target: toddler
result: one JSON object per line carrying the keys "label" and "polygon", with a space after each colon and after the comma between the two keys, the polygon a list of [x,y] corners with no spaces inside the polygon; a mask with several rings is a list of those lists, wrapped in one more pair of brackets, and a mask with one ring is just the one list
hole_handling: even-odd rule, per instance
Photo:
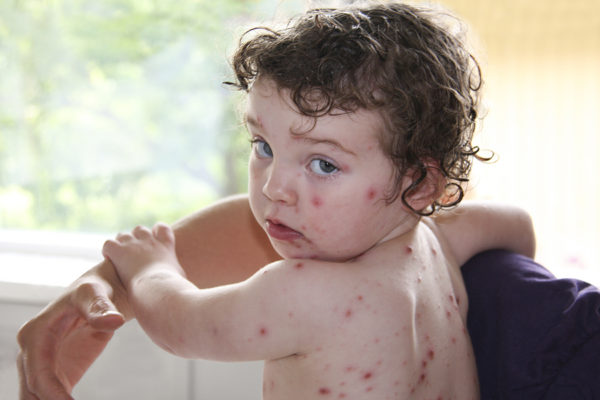
{"label": "toddler", "polygon": [[140,325],[157,344],[179,356],[227,361],[264,360],[263,399],[478,399],[479,393],[474,357],[465,324],[468,302],[458,266],[484,249],[504,248],[533,257],[534,241],[529,216],[519,209],[495,204],[461,202],[473,157],[477,157],[478,149],[470,145],[476,119],[476,101],[480,83],[479,68],[460,40],[450,34],[431,10],[394,3],[310,11],[279,30],[263,28],[247,32],[232,60],[236,78],[231,84],[248,93],[245,121],[252,146],[249,164],[249,199],[252,212],[282,259],[264,267],[244,282],[201,290],[187,280],[175,254],[173,232],[160,223],[151,230],[141,227],[105,243],[102,253],[114,263]]}

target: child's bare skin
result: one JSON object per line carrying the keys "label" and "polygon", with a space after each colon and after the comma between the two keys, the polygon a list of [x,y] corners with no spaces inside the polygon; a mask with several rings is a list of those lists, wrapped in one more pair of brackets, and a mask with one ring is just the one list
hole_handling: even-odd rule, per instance
{"label": "child's bare skin", "polygon": [[[246,118],[253,144],[250,166],[249,196],[252,211],[283,260],[270,264],[242,283],[201,290],[185,279],[176,259],[172,232],[165,225],[157,225],[152,232],[142,227],[105,244],[104,255],[112,260],[125,286],[138,321],[155,342],[177,355],[222,360],[265,360],[263,395],[264,399],[437,399],[478,399],[478,385],[473,355],[465,325],[468,302],[458,266],[480,251],[497,246],[533,256],[533,236],[528,216],[515,208],[470,203],[435,218],[419,217],[398,199],[389,203],[385,197],[393,183],[394,167],[381,147],[378,134],[381,121],[378,113],[366,110],[319,117],[311,130],[301,129],[311,120],[299,114],[289,100],[289,92],[267,79],[259,79],[250,91]],[[424,208],[439,195],[439,176],[431,173],[429,181],[407,199],[415,210]]]}

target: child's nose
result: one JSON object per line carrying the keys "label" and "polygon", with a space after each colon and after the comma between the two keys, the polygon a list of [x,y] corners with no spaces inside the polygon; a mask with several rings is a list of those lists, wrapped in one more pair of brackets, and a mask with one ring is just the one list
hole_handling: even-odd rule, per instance
{"label": "child's nose", "polygon": [[268,173],[267,179],[263,187],[263,194],[272,201],[277,202],[284,203],[288,205],[294,205],[297,200],[297,193],[295,187],[295,177],[290,170],[274,163],[273,162]]}

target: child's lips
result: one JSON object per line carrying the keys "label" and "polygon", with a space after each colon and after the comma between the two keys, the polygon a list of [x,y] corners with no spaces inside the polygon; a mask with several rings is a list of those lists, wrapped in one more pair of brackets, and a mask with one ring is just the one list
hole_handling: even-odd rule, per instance
{"label": "child's lips", "polygon": [[277,221],[268,219],[266,222],[266,230],[268,235],[274,239],[284,241],[293,241],[302,238],[303,236],[301,233],[287,226],[282,224]]}

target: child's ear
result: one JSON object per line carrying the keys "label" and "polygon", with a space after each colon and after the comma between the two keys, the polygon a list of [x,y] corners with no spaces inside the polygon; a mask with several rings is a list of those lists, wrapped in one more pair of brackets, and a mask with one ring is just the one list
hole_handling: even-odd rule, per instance
{"label": "child's ear", "polygon": [[438,163],[430,159],[428,160],[423,160],[421,166],[412,168],[407,176],[410,180],[409,185],[415,183],[416,185],[408,190],[403,198],[413,210],[420,211],[424,210],[428,207],[443,194],[445,185],[444,184],[445,180]]}

